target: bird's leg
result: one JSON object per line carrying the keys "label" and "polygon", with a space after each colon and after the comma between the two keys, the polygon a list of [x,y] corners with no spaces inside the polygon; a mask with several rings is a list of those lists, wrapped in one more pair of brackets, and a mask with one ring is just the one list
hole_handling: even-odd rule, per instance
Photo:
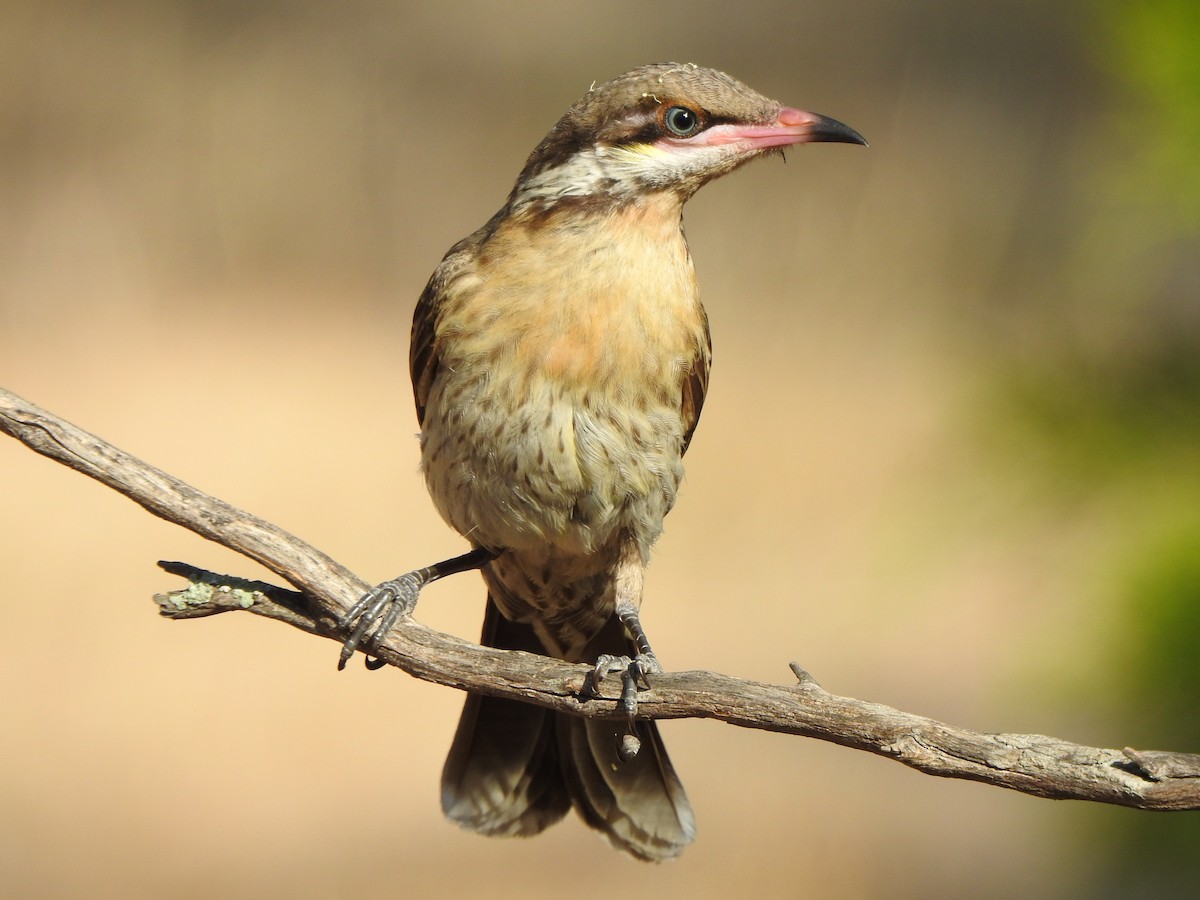
{"label": "bird's leg", "polygon": [[647,675],[660,673],[664,670],[652,651],[645,631],[640,621],[638,606],[630,601],[619,601],[614,612],[632,641],[636,651],[634,657],[603,654],[598,658],[592,673],[591,687],[594,692],[598,692],[600,684],[606,676],[620,673],[622,681],[621,705],[628,717],[628,729],[622,740],[619,752],[622,759],[628,760],[636,756],[640,748],[640,740],[636,735],[634,723],[638,705],[637,694],[639,681],[649,689],[650,683]]}
{"label": "bird's leg", "polygon": [[599,657],[593,672],[593,688],[598,688],[602,680],[610,674],[623,673],[623,682],[622,704],[631,715],[636,714],[636,693],[638,682],[649,688],[650,684],[647,675],[660,673],[664,670],[651,649],[644,627],[641,623],[637,606],[629,601],[621,601],[616,605],[615,613],[637,649],[634,657],[604,654]]}
{"label": "bird's leg", "polygon": [[639,682],[649,687],[648,675],[664,671],[651,649],[645,630],[640,623],[639,611],[644,585],[645,563],[637,541],[629,535],[624,535],[613,573],[613,584],[615,596],[614,612],[632,646],[634,653],[632,657],[603,654],[598,658],[592,672],[590,684],[593,693],[598,693],[600,684],[606,676],[619,673],[622,679],[621,706],[628,718],[627,731],[621,742],[620,756],[627,760],[636,756],[641,743],[636,734],[635,719],[638,704],[637,695]]}
{"label": "bird's leg", "polygon": [[[360,644],[368,646],[385,636],[401,617],[410,615],[416,605],[421,589],[428,584],[446,576],[483,567],[497,556],[496,552],[478,546],[464,555],[413,571],[379,584],[365,593],[359,600],[338,622],[343,630],[353,629],[342,648],[338,665],[338,670],[342,670]],[[378,668],[383,664],[367,658],[367,668]]]}

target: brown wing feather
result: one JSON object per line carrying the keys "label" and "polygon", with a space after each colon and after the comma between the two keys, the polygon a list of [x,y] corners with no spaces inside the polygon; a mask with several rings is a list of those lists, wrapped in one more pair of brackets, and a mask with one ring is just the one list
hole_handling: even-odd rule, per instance
{"label": "brown wing feather", "polygon": [[410,342],[410,375],[412,380],[418,423],[423,425],[427,400],[439,366],[439,357],[436,334],[436,322],[439,305],[437,299],[440,294],[440,280],[436,271],[421,295],[415,309]]}
{"label": "brown wing feather", "polygon": [[686,453],[699,419],[707,390],[711,363],[711,337],[706,314],[701,308],[701,315],[703,319],[704,345],[698,349],[690,370],[682,385],[681,415],[684,423],[684,436],[681,454]]}
{"label": "brown wing feather", "polygon": [[503,219],[507,210],[507,206],[496,213],[486,224],[471,235],[452,246],[434,272],[422,293],[415,308],[410,343],[410,371],[419,425],[423,424],[428,397],[440,366],[440,343],[437,336],[437,326],[445,294],[458,278],[473,271],[480,249]]}

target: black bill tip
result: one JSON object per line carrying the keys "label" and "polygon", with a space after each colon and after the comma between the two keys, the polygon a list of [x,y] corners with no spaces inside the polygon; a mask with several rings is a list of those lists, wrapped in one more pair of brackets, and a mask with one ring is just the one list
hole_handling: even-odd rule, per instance
{"label": "black bill tip", "polygon": [[866,139],[854,129],[835,119],[818,114],[818,120],[812,127],[808,142],[835,142],[857,144],[867,147],[869,145]]}

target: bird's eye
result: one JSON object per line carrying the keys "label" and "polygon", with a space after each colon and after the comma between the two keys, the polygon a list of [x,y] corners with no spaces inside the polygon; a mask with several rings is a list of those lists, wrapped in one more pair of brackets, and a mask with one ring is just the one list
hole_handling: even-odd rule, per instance
{"label": "bird's eye", "polygon": [[687,137],[696,133],[700,126],[700,118],[698,114],[689,108],[681,106],[672,106],[663,113],[663,123],[672,134],[678,137]]}

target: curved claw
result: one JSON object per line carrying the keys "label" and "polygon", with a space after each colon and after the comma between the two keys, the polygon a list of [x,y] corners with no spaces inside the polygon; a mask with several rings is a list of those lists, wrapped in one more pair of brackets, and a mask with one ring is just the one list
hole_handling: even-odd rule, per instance
{"label": "curved claw", "polygon": [[620,673],[624,681],[633,685],[634,692],[639,683],[647,689],[651,687],[648,675],[662,673],[664,669],[652,652],[638,654],[634,657],[603,654],[598,657],[591,675],[590,684],[592,692],[598,694],[601,683],[608,676]]}
{"label": "curved claw", "polygon": [[[423,583],[416,573],[407,573],[399,578],[381,583],[364,594],[338,623],[344,628],[348,628],[352,623],[356,623],[353,631],[342,646],[337,669],[343,669],[350,658],[362,643],[370,644],[387,634],[401,617],[410,615],[415,606]],[[368,660],[368,668],[377,668],[384,664],[377,661],[373,667]]]}
{"label": "curved claw", "polygon": [[631,673],[635,680],[639,680],[648,690],[651,686],[648,676],[652,674],[660,674],[665,670],[652,652],[638,654],[632,661],[629,668]]}
{"label": "curved claw", "polygon": [[609,654],[604,654],[598,657],[590,677],[590,687],[593,694],[598,695],[602,681],[607,677],[614,674],[627,672],[633,664],[632,658],[625,656],[617,656]]}

